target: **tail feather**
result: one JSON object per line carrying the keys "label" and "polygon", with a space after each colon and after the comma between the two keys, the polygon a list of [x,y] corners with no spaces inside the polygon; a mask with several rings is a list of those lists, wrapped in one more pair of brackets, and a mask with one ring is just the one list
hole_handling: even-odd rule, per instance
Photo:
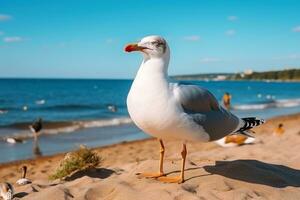
{"label": "tail feather", "polygon": [[234,133],[237,133],[245,135],[248,137],[254,137],[249,133],[253,132],[252,133],[254,132],[249,129],[253,129],[251,128],[258,126],[266,122],[265,121],[264,119],[259,119],[255,117],[250,117],[248,118],[242,118],[240,119],[244,122],[242,127],[241,127]]}

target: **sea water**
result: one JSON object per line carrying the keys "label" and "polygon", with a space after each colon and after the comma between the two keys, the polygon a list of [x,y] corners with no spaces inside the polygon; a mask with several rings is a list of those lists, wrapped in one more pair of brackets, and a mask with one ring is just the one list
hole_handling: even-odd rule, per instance
{"label": "sea water", "polygon": [[[108,79],[102,80],[62,79],[0,79],[0,138],[5,138],[14,135],[27,137],[31,135],[27,126],[40,116],[43,119],[46,130],[44,130],[45,135],[39,137],[39,146],[44,156],[48,155],[72,150],[81,144],[91,147],[101,146],[125,141],[129,141],[149,137],[133,125],[129,117],[126,106],[126,98],[132,82],[132,80],[112,80]],[[300,112],[300,82],[238,81],[179,81],[186,84],[195,84],[210,90],[220,102],[224,93],[229,92],[232,97],[232,112],[242,117],[255,116],[268,119],[275,116]],[[0,162],[30,158],[34,156],[32,152],[33,141],[28,138],[23,143],[15,144],[8,144],[4,141],[0,141]]]}

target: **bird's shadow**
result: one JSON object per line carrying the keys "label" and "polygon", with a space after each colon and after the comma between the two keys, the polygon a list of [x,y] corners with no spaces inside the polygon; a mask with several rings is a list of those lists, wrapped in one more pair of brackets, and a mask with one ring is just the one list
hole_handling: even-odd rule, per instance
{"label": "bird's shadow", "polygon": [[79,178],[86,176],[93,178],[103,179],[107,178],[112,175],[112,174],[116,172],[110,169],[102,168],[97,168],[95,169],[90,169],[79,171],[78,171],[74,173],[68,177],[65,178],[65,181],[72,181]]}
{"label": "bird's shadow", "polygon": [[279,165],[267,163],[256,160],[235,160],[233,161],[216,161],[216,164],[213,166],[204,166],[203,168],[208,172],[212,174],[217,174],[229,178],[247,182],[252,183],[265,185],[278,188],[283,188],[289,186],[300,187],[300,170],[294,169],[283,165]]}
{"label": "bird's shadow", "polygon": [[22,198],[28,195],[28,193],[26,192],[20,192],[15,194],[14,193],[14,198]]}
{"label": "bird's shadow", "polygon": [[[185,179],[185,181],[189,181],[189,180],[201,177],[212,175],[213,174],[201,174],[203,175],[199,175],[195,176]],[[193,167],[185,169],[185,171],[192,171],[197,170],[202,168],[204,167]],[[170,171],[172,172],[165,173],[165,177],[166,176],[176,173],[180,173],[182,171],[178,170],[174,170],[176,171]]]}

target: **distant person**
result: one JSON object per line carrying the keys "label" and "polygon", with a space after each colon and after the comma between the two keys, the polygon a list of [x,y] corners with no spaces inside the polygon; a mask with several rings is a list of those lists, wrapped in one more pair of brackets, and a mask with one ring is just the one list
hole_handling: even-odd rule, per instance
{"label": "distant person", "polygon": [[222,99],[224,107],[228,110],[230,109],[231,105],[231,98],[232,98],[230,94],[227,92],[225,92],[224,96],[223,94],[223,99]]}
{"label": "distant person", "polygon": [[278,125],[273,132],[273,135],[279,136],[283,135],[285,131],[283,127],[283,124],[281,123],[279,124]]}
{"label": "distant person", "polygon": [[33,124],[29,126],[29,127],[33,134],[34,138],[34,140],[37,140],[39,134],[43,127],[42,120],[42,118],[38,118],[37,120],[33,122]]}
{"label": "distant person", "polygon": [[34,139],[33,144],[33,146],[32,151],[34,156],[37,157],[42,156],[43,155],[41,150],[40,149],[38,141],[38,139]]}
{"label": "distant person", "polygon": [[112,112],[117,112],[118,109],[116,105],[109,105],[108,104],[107,109]]}
{"label": "distant person", "polygon": [[38,137],[43,127],[42,120],[42,118],[38,118],[37,120],[33,122],[33,124],[29,126],[29,127],[33,134],[34,139],[33,144],[33,148],[32,150],[34,155],[37,157],[42,155],[42,151],[40,149],[38,141]]}

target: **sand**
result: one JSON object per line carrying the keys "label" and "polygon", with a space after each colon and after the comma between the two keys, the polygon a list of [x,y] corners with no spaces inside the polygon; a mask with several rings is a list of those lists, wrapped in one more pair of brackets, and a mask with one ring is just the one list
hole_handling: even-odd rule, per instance
{"label": "sand", "polygon": [[[48,177],[58,165],[64,154],[38,158],[34,160],[19,161],[0,165],[0,181],[16,182],[20,175],[18,169],[23,165],[28,165],[28,178],[34,181],[31,185],[20,186],[14,185],[16,192],[15,198],[31,200],[59,200],[72,199],[85,200],[104,199],[108,200],[112,199],[127,200],[144,199],[142,200],[155,199],[199,200],[230,199],[268,199],[273,200],[286,199],[291,200],[300,198],[300,114],[273,118],[262,126],[256,129],[256,144],[228,148],[224,148],[212,143],[192,143],[187,145],[188,153],[186,176],[186,181],[182,184],[170,184],[162,183],[154,179],[147,179],[139,177],[136,173],[140,172],[157,170],[159,156],[158,152],[159,148],[158,142],[154,139],[123,143],[95,149],[104,160],[97,169],[74,173],[64,181],[49,181]],[[169,176],[179,175],[180,166],[180,153],[181,143],[173,141],[165,143],[166,148],[165,171]],[[285,132],[281,137],[275,136],[271,133],[279,123],[284,123]]]}

